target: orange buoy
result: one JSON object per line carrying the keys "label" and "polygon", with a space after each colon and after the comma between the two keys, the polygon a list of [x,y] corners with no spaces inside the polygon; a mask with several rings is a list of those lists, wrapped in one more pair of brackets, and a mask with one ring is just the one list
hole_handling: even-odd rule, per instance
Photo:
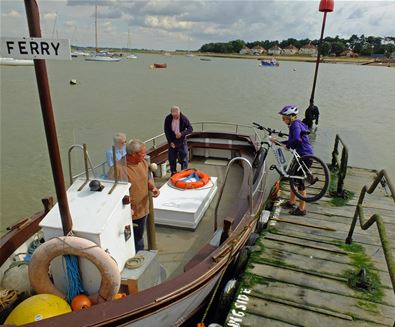
{"label": "orange buoy", "polygon": [[[187,169],[185,170],[180,172],[173,175],[170,179],[171,183],[175,186],[182,189],[194,189],[199,188],[207,184],[210,180],[210,176],[207,174],[199,170],[193,169]],[[186,179],[189,177],[191,177],[194,173],[199,179],[193,182]]]}
{"label": "orange buoy", "polygon": [[71,302],[71,306],[73,311],[77,311],[79,310],[88,308],[92,306],[92,303],[88,296],[87,296],[83,294],[79,294],[73,298]]}
{"label": "orange buoy", "polygon": [[113,300],[115,300],[123,298],[126,296],[126,293],[118,293],[113,296]]}

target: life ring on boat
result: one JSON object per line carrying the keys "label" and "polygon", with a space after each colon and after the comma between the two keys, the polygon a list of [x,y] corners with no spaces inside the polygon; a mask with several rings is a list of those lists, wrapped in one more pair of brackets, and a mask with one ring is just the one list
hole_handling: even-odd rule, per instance
{"label": "life ring on boat", "polygon": [[101,275],[101,283],[98,293],[90,296],[91,300],[95,303],[105,300],[107,301],[112,299],[114,295],[118,293],[120,285],[121,279],[117,264],[106,252],[95,243],[89,240],[72,236],[63,236],[54,238],[44,243],[37,248],[33,254],[28,268],[28,272],[31,285],[38,293],[54,294],[65,299],[66,295],[55,287],[48,275],[49,267],[52,260],[57,256],[72,255],[83,257],[92,262],[98,269]]}
{"label": "life ring on boat", "polygon": [[[170,179],[171,183],[178,188],[185,189],[194,189],[202,187],[206,185],[210,180],[210,176],[207,174],[199,170],[193,169],[187,169],[185,170],[180,172],[173,175]],[[188,177],[192,177],[194,173],[199,179],[195,181],[188,181]]]}

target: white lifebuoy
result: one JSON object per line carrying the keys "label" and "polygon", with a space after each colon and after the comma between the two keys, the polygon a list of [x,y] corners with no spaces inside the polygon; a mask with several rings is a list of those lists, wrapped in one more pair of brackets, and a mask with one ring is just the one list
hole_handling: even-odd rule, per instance
{"label": "white lifebuoy", "polygon": [[48,274],[50,262],[57,256],[72,255],[83,257],[89,260],[97,267],[101,274],[101,282],[99,290],[97,294],[90,296],[94,302],[98,302],[102,299],[107,300],[111,300],[115,294],[117,294],[120,286],[121,278],[116,262],[101,248],[91,241],[82,238],[71,236],[64,236],[51,239],[38,247],[33,254],[28,269],[30,281],[33,288],[39,293],[53,294],[65,298],[67,296],[57,289],[49,278]]}

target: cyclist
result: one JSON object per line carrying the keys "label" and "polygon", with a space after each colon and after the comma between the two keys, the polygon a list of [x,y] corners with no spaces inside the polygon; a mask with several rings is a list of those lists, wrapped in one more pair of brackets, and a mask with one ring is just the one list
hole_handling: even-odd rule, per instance
{"label": "cyclist", "polygon": [[[289,127],[289,135],[288,140],[280,142],[286,147],[294,149],[300,156],[309,155],[313,155],[313,150],[311,144],[307,135],[309,131],[308,127],[301,120],[297,119],[297,115],[299,111],[296,105],[285,105],[279,113],[282,117],[283,122]],[[283,208],[291,209],[289,212],[291,215],[302,216],[306,215],[306,205],[305,201],[299,200],[299,204],[300,205],[296,206],[296,197],[292,190],[290,192],[290,200],[283,204]],[[305,186],[302,180],[298,186],[299,193],[306,196]]]}

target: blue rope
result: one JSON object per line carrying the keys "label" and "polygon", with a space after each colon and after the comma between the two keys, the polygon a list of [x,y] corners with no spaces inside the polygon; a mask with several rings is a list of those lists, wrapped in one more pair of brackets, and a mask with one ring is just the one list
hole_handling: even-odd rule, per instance
{"label": "blue rope", "polygon": [[78,261],[78,257],[76,256],[70,255],[66,255],[62,257],[64,257],[66,262],[66,267],[68,283],[68,289],[67,298],[70,303],[72,299],[79,294],[84,294],[85,292],[82,286],[82,282],[79,267]]}
{"label": "blue rope", "polygon": [[197,181],[201,179],[196,173],[197,172],[193,172],[192,174],[188,176],[181,179],[180,179],[181,181],[190,182],[193,178]]}

